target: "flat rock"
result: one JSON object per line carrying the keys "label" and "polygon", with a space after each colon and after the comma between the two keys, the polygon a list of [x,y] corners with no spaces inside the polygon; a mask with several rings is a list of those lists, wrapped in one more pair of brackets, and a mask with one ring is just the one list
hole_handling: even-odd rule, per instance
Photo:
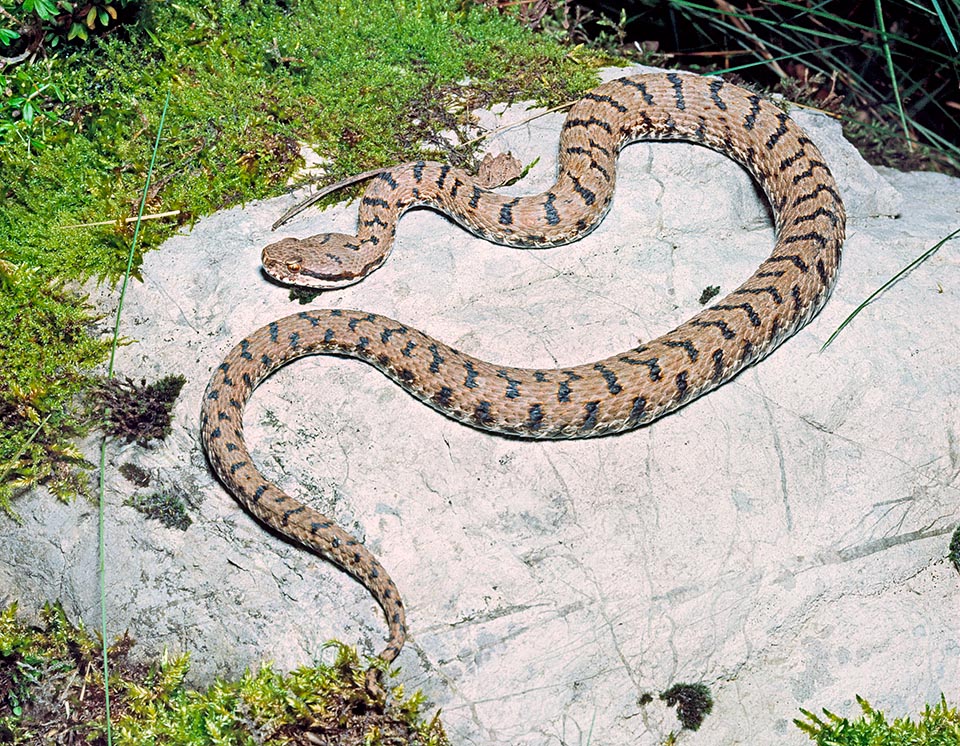
{"label": "flat rock", "polygon": [[[876,170],[863,161],[830,118],[804,111],[794,113],[830,163],[849,211],[848,236],[838,287],[822,313],[770,357],[719,389],[652,425],[617,437],[571,442],[525,442],[471,430],[425,407],[370,367],[353,360],[312,356],[279,371],[260,387],[246,412],[246,438],[263,473],[297,498],[321,508],[362,539],[390,571],[407,604],[410,639],[399,660],[407,689],[422,688],[456,744],[660,744],[678,723],[661,702],[638,702],[679,682],[708,684],[716,705],[690,744],[809,744],[792,722],[802,708],[856,715],[855,693],[895,715],[915,713],[960,681],[960,622],[956,613],[957,574],[945,559],[950,533],[960,517],[960,296],[957,243],[953,241],[866,307],[824,352],[823,342],[868,295],[960,224],[960,180],[934,174]],[[187,378],[169,439],[149,448],[109,445],[106,524],[109,634],[131,630],[143,655],[189,650],[195,684],[269,660],[286,669],[331,655],[322,644],[334,637],[374,654],[386,633],[378,607],[361,587],[331,565],[261,529],[211,476],[198,443],[201,392],[225,353],[247,332],[302,308],[259,272],[259,249],[282,236],[355,229],[356,203],[302,213],[275,234],[269,225],[306,191],[213,214],[149,254],[126,298],[117,370],[136,379],[181,372]],[[400,222],[395,251],[384,267],[356,286],[323,294],[310,307],[358,308],[388,315],[479,357],[509,365],[553,367],[600,359],[667,331],[696,312],[706,286],[730,290],[752,273],[774,244],[769,209],[745,171],[720,154],[686,143],[639,143],[622,152],[614,208],[594,234],[568,247],[536,251],[491,246],[427,209],[410,212]],[[0,600],[19,599],[23,611],[60,597],[69,613],[99,627],[96,510],[87,500],[64,505],[38,490],[15,504],[24,522],[0,532]],[[505,193],[534,193],[553,183],[562,114],[549,114],[489,139],[490,152],[511,152],[533,170]],[[124,502],[155,490],[183,495],[194,523],[184,532],[145,518]],[[496,127],[531,115],[523,105],[480,116],[483,126]],[[151,486],[139,489],[117,473],[123,463],[136,463],[154,477]],[[93,438],[83,446],[95,463],[98,446]]]}

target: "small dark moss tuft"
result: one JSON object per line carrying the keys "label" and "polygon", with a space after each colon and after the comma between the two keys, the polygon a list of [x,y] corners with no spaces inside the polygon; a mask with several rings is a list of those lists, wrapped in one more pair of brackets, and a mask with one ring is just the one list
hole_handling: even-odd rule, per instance
{"label": "small dark moss tuft", "polygon": [[699,301],[700,305],[705,305],[715,298],[719,294],[720,290],[719,286],[712,285],[706,287],[702,292]]}
{"label": "small dark moss tuft", "polygon": [[323,291],[306,287],[294,286],[290,288],[289,295],[289,299],[292,301],[298,301],[302,305],[306,305],[313,302]]}
{"label": "small dark moss tuft", "polygon": [[949,547],[949,553],[948,555],[955,568],[960,572],[960,525],[958,525],[952,535]]}
{"label": "small dark moss tuft", "polygon": [[192,524],[192,520],[188,514],[184,500],[170,492],[156,492],[149,495],[134,495],[124,502],[149,518],[160,521],[164,526],[185,531]]}
{"label": "small dark moss tuft", "polygon": [[659,697],[670,707],[677,706],[677,715],[684,729],[697,731],[707,715],[712,711],[713,701],[708,687],[700,683],[696,684],[677,684],[662,693]]}
{"label": "small dark moss tuft", "polygon": [[106,380],[94,388],[90,396],[92,414],[108,434],[123,439],[127,442],[135,441],[144,447],[152,440],[162,440],[170,431],[170,411],[186,380],[182,375],[169,375],[149,385],[144,378],[139,385],[129,378]]}
{"label": "small dark moss tuft", "polygon": [[151,478],[149,473],[142,468],[131,462],[126,462],[119,467],[120,474],[130,482],[139,487],[145,487],[149,485]]}

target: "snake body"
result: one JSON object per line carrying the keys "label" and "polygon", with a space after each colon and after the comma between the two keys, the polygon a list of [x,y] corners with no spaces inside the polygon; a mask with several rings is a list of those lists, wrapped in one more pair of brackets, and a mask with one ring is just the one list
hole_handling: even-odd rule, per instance
{"label": "snake body", "polygon": [[379,657],[390,663],[405,641],[405,614],[398,590],[378,560],[336,522],[285,494],[260,473],[243,443],[242,410],[255,387],[281,365],[308,354],[332,354],[355,357],[376,367],[414,396],[452,418],[481,429],[528,438],[580,438],[618,432],[647,424],[719,385],[769,353],[815,315],[826,301],[838,274],[846,215],[833,178],[818,149],[786,113],[752,93],[715,78],[670,73],[627,77],[604,84],[583,97],[569,112],[560,135],[558,182],[542,195],[507,197],[481,187],[471,175],[442,163],[405,163],[374,179],[360,202],[358,236],[326,234],[302,240],[285,239],[263,250],[263,269],[283,282],[331,288],[358,281],[382,264],[392,245],[397,221],[405,210],[422,204],[436,208],[479,235],[505,245],[538,248],[567,243],[587,233],[601,221],[612,201],[619,148],[640,139],[687,140],[718,150],[744,166],[761,185],[774,210],[777,238],[773,252],[741,286],[675,329],[654,340],[608,358],[570,368],[547,370],[500,366],[472,357],[397,321],[366,311],[331,309],[303,311],[273,322],[244,338],[215,370],[202,403],[202,440],[215,474],[248,511],[272,528],[320,554],[356,577],[371,593],[385,612],[391,636]]}

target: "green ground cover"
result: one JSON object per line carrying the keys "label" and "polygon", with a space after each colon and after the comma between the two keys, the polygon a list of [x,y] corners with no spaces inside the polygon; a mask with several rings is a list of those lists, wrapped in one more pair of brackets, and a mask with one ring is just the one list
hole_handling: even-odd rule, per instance
{"label": "green ground cover", "polygon": [[[300,162],[300,142],[307,142],[328,164],[327,180],[431,154],[441,130],[461,124],[454,115],[498,99],[533,99],[556,104],[592,86],[597,55],[571,50],[488,9],[448,0],[372,0],[362,3],[301,0],[295,3],[232,0],[183,3],[156,0],[143,3],[127,24],[106,36],[60,43],[54,55],[30,65],[21,64],[0,74],[0,89],[6,93],[0,114],[0,327],[0,506],[8,508],[15,490],[41,482],[66,497],[87,481],[76,473],[79,456],[67,441],[86,426],[75,404],[91,370],[106,354],[93,318],[72,291],[92,280],[115,282],[124,269],[132,235],[131,223],[79,228],[71,225],[126,219],[136,215],[161,109],[169,88],[171,99],[147,207],[151,213],[179,211],[177,217],[144,223],[135,264],[177,228],[218,209],[279,193]],[[447,159],[467,158],[469,153],[440,153]]]}

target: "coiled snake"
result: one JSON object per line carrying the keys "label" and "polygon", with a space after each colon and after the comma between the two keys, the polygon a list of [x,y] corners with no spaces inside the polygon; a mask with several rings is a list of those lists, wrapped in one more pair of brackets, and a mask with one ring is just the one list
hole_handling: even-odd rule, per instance
{"label": "coiled snake", "polygon": [[639,139],[688,140],[718,150],[744,166],[760,184],[774,209],[777,239],[773,252],[740,287],[674,330],[654,340],[601,361],[553,371],[500,366],[474,358],[401,323],[376,314],[352,310],[309,310],[273,322],[242,339],[215,371],[202,401],[202,440],[211,465],[221,481],[254,517],[351,573],[379,601],[389,625],[389,642],[379,656],[388,663],[398,656],[405,639],[405,613],[398,590],[379,561],[334,521],[285,494],[261,475],[243,443],[242,410],[255,387],[280,366],[310,353],[354,356],[374,366],[420,400],[457,420],[481,429],[528,438],[579,438],[617,432],[647,424],[721,384],[769,353],[813,317],[827,300],[838,272],[846,215],[833,178],[816,147],[783,111],[750,92],[717,79],[670,73],[625,77],[600,86],[572,107],[561,130],[557,184],[540,195],[507,197],[481,187],[471,175],[444,164],[421,162],[400,165],[376,177],[363,196],[359,211],[359,235],[325,234],[301,240],[287,238],[263,249],[263,268],[280,282],[323,288],[344,286],[360,280],[381,265],[390,251],[398,218],[410,207],[427,205],[444,212],[462,226],[491,241],[527,249],[565,244],[587,234],[601,221],[612,201],[619,148]]}

